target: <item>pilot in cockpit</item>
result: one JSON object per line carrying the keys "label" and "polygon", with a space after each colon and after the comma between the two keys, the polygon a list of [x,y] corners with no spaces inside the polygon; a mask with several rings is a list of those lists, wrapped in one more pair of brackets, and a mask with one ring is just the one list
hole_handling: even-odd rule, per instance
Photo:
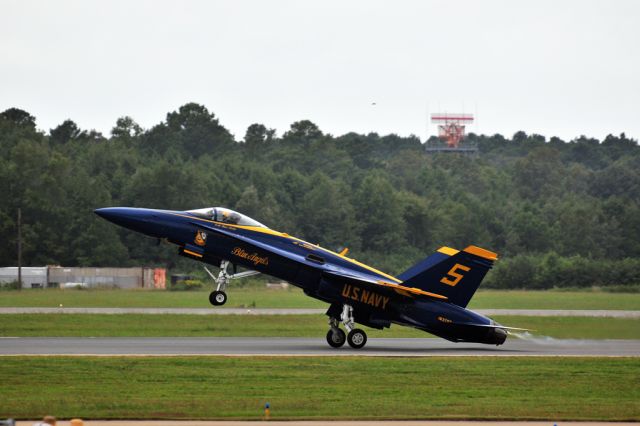
{"label": "pilot in cockpit", "polygon": [[261,227],[266,228],[266,226],[259,222],[239,213],[229,209],[220,207],[216,207],[212,208],[189,210],[187,212],[197,217],[227,224],[244,226]]}
{"label": "pilot in cockpit", "polygon": [[221,222],[235,225],[239,223],[241,216],[237,213],[233,211],[231,211],[221,210],[222,216],[220,220]]}

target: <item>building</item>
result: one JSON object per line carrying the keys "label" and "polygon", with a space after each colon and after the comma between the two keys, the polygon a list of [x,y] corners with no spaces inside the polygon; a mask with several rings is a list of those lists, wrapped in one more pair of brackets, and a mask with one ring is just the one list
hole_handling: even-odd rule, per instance
{"label": "building", "polygon": [[[22,267],[21,275],[22,281],[22,288],[43,288],[47,286],[48,282],[48,267]],[[0,284],[6,284],[18,281],[18,267],[7,267],[3,268],[0,268]]]}
{"label": "building", "polygon": [[[162,268],[149,268],[143,267],[121,268],[71,267],[53,266],[45,267],[22,267],[22,288],[67,287],[72,286],[92,288],[91,287],[135,288],[164,289],[166,285],[166,270]],[[9,267],[0,269],[0,283],[10,283],[18,280],[18,267]]]}

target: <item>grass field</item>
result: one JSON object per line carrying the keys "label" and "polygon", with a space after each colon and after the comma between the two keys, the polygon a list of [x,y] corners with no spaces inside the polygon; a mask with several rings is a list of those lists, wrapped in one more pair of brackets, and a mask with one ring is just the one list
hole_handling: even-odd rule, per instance
{"label": "grass field", "polygon": [[271,358],[249,357],[170,357],[166,358],[82,357],[7,357],[0,364],[0,418],[36,418],[50,412],[61,418],[80,417],[86,419],[141,419],[152,418],[175,419],[260,419],[265,402],[271,403],[271,419],[357,418],[362,419],[519,419],[572,420],[640,420],[640,359],[636,358],[403,358],[354,358],[298,357]]}
{"label": "grass field", "polygon": [[[124,314],[124,315],[17,314],[0,316],[0,336],[67,336],[90,337],[164,337],[168,336],[265,337],[316,337],[323,340],[328,328],[325,315],[253,316],[147,315]],[[533,329],[533,334],[560,338],[605,339],[640,339],[640,319],[557,317],[514,317],[495,317],[500,324]],[[390,329],[381,331],[364,327],[370,337],[432,337],[431,335],[415,329],[394,325]]]}
{"label": "grass field", "polygon": [[[62,290],[49,289],[45,290],[0,291],[0,306],[9,307],[56,307],[61,304],[66,307],[165,307],[187,308],[192,307],[205,308],[210,307],[208,300],[208,293],[203,291],[187,292],[154,291],[144,290]],[[640,293],[612,293],[591,291],[577,292],[543,291],[479,291],[471,301],[469,308],[474,309],[490,308],[531,309],[605,309],[640,310]],[[325,308],[327,304],[305,296],[297,287],[286,290],[272,290],[261,287],[243,288],[230,287],[227,307],[290,308]]]}

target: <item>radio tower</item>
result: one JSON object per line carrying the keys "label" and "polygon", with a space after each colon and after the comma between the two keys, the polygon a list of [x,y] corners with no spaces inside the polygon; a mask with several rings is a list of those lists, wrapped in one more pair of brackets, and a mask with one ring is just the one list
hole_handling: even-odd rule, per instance
{"label": "radio tower", "polygon": [[446,142],[446,146],[431,146],[426,148],[427,152],[452,152],[473,153],[477,153],[477,147],[460,145],[465,136],[466,126],[472,124],[474,120],[473,114],[455,113],[435,113],[431,115],[431,122],[438,125],[438,135],[440,139]]}

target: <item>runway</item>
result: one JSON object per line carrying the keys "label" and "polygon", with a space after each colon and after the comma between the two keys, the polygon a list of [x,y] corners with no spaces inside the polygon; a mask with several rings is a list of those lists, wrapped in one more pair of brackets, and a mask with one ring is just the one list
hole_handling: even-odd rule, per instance
{"label": "runway", "polygon": [[455,343],[433,338],[371,338],[366,347],[360,350],[354,350],[346,346],[337,350],[329,347],[323,338],[188,338],[182,337],[166,338],[0,338],[0,356],[21,355],[62,355],[131,356],[212,355],[235,356],[384,356],[413,357],[438,356],[629,356],[640,357],[640,340],[585,340],[538,338],[524,340],[511,338],[502,346],[494,346],[478,344]]}
{"label": "runway", "polygon": [[[627,422],[582,422],[564,421],[560,422],[550,421],[453,421],[446,420],[434,421],[411,421],[377,420],[355,421],[350,420],[312,421],[283,421],[271,420],[267,423],[273,426],[323,426],[327,425],[336,426],[551,426],[555,424],[562,426],[637,426],[637,423]],[[170,420],[90,420],[84,422],[84,426],[254,426],[259,422],[253,421],[238,421],[230,420],[226,421]],[[32,426],[35,421],[18,421],[16,426]],[[69,422],[58,421],[58,426],[67,426]]]}
{"label": "runway", "polygon": [[[305,308],[115,308],[95,307],[91,308],[83,307],[0,307],[0,314],[105,314],[109,315],[130,314],[169,315],[320,315],[325,313],[327,309]],[[590,317],[613,318],[640,318],[640,311],[634,310],[560,310],[538,309],[478,309],[474,311],[487,316],[521,316],[564,317]]]}

